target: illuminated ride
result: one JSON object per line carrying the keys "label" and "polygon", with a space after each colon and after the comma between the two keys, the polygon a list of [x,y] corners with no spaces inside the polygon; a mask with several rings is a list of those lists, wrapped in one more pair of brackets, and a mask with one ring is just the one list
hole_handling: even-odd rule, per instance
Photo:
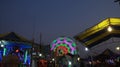
{"label": "illuminated ride", "polygon": [[77,54],[76,47],[75,41],[74,43],[73,40],[69,39],[71,38],[65,37],[60,37],[56,39],[51,43],[50,48],[51,46],[51,51],[55,51],[54,52],[56,56],[61,56],[65,55],[69,53],[73,55],[76,54]]}
{"label": "illuminated ride", "polygon": [[[66,66],[70,67],[73,67],[74,63],[73,63],[75,58],[75,55],[77,55],[76,45],[74,41],[71,39],[67,37],[60,37],[56,39],[50,44],[51,51],[53,51],[54,57],[54,61],[52,58],[52,60],[55,64],[56,65],[59,67],[68,67]],[[77,63],[76,61],[75,63]],[[72,64],[70,64],[71,62]]]}
{"label": "illuminated ride", "polygon": [[20,62],[23,64],[30,64],[31,59],[30,61],[31,58],[30,57],[30,51],[29,53],[30,49],[28,49],[32,47],[30,46],[26,46],[26,44],[22,43],[17,43],[3,40],[1,40],[0,43],[1,47],[0,48],[0,61],[2,61],[2,57],[10,55],[17,56],[18,57]]}

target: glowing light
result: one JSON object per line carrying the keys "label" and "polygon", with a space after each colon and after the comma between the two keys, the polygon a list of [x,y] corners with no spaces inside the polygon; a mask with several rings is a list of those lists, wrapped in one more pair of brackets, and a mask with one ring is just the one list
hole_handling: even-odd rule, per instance
{"label": "glowing light", "polygon": [[112,31],[112,27],[110,26],[109,25],[107,29],[110,33]]}
{"label": "glowing light", "polygon": [[90,50],[86,47],[85,50],[86,51]]}
{"label": "glowing light", "polygon": [[92,64],[91,60],[90,62],[89,60],[89,64]]}
{"label": "glowing light", "polygon": [[15,52],[19,52],[18,48]]}
{"label": "glowing light", "polygon": [[7,41],[3,40],[2,39],[2,43],[5,43]]}
{"label": "glowing light", "polygon": [[42,55],[40,52],[39,56],[41,57]]}
{"label": "glowing light", "polygon": [[2,39],[0,42],[0,46],[3,47],[4,47],[4,41]]}
{"label": "glowing light", "polygon": [[4,48],[3,55],[4,57],[6,54],[6,50],[8,49]]}
{"label": "glowing light", "polygon": [[[58,38],[52,42],[50,46],[52,51],[53,49],[55,51],[59,46],[63,46],[66,47],[68,53],[74,54],[78,53],[76,51],[76,44],[69,38],[65,37],[62,37]],[[63,50],[64,52],[64,47]]]}
{"label": "glowing light", "polygon": [[53,61],[55,61],[54,57],[52,60]]}
{"label": "glowing light", "polygon": [[120,47],[116,47],[116,50],[120,50]]}
{"label": "glowing light", "polygon": [[2,45],[1,43],[1,47],[4,47],[3,43]]}
{"label": "glowing light", "polygon": [[78,56],[77,60],[79,61],[80,59]]}
{"label": "glowing light", "polygon": [[26,51],[25,54],[24,63],[28,62],[27,61],[27,57],[28,51]]}
{"label": "glowing light", "polygon": [[1,43],[5,45],[8,43],[7,41],[3,40],[1,40]]}
{"label": "glowing light", "polygon": [[70,61],[68,61],[68,65],[70,65],[71,67],[72,63],[71,61]]}

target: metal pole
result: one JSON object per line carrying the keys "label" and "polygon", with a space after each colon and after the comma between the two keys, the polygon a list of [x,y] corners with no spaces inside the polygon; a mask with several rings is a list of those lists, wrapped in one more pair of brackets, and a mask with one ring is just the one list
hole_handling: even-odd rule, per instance
{"label": "metal pole", "polygon": [[30,67],[32,67],[33,55],[32,56],[33,51],[34,39],[34,37],[32,41],[31,53],[31,60]]}

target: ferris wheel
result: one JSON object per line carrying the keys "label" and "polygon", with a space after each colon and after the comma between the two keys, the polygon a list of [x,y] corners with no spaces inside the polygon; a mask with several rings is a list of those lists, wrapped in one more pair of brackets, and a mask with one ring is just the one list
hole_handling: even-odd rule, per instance
{"label": "ferris wheel", "polygon": [[76,47],[76,46],[75,42],[71,39],[67,37],[60,37],[56,39],[50,44],[51,50],[52,51],[54,51],[57,56],[61,56],[67,54],[68,53],[73,54],[71,55],[77,54]]}

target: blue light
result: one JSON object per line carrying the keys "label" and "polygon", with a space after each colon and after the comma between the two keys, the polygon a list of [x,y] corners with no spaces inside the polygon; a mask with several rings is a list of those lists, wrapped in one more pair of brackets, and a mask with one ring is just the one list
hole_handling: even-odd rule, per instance
{"label": "blue light", "polygon": [[0,50],[0,61],[2,61],[2,52]]}
{"label": "blue light", "polygon": [[[2,61],[3,56],[6,56],[9,55],[9,54],[16,55],[19,57],[19,59],[22,62],[22,64],[29,64],[30,65],[31,62],[31,56],[29,55],[29,52],[28,49],[31,49],[32,47],[31,44],[28,43],[23,43],[23,42],[21,43],[20,42],[14,42],[14,41],[5,41],[5,40],[0,40],[0,47],[1,45],[3,46],[4,45],[5,46],[0,49],[0,61]],[[17,53],[14,52],[14,48],[16,46],[19,47],[20,52]],[[4,44],[2,45],[2,44]]]}

